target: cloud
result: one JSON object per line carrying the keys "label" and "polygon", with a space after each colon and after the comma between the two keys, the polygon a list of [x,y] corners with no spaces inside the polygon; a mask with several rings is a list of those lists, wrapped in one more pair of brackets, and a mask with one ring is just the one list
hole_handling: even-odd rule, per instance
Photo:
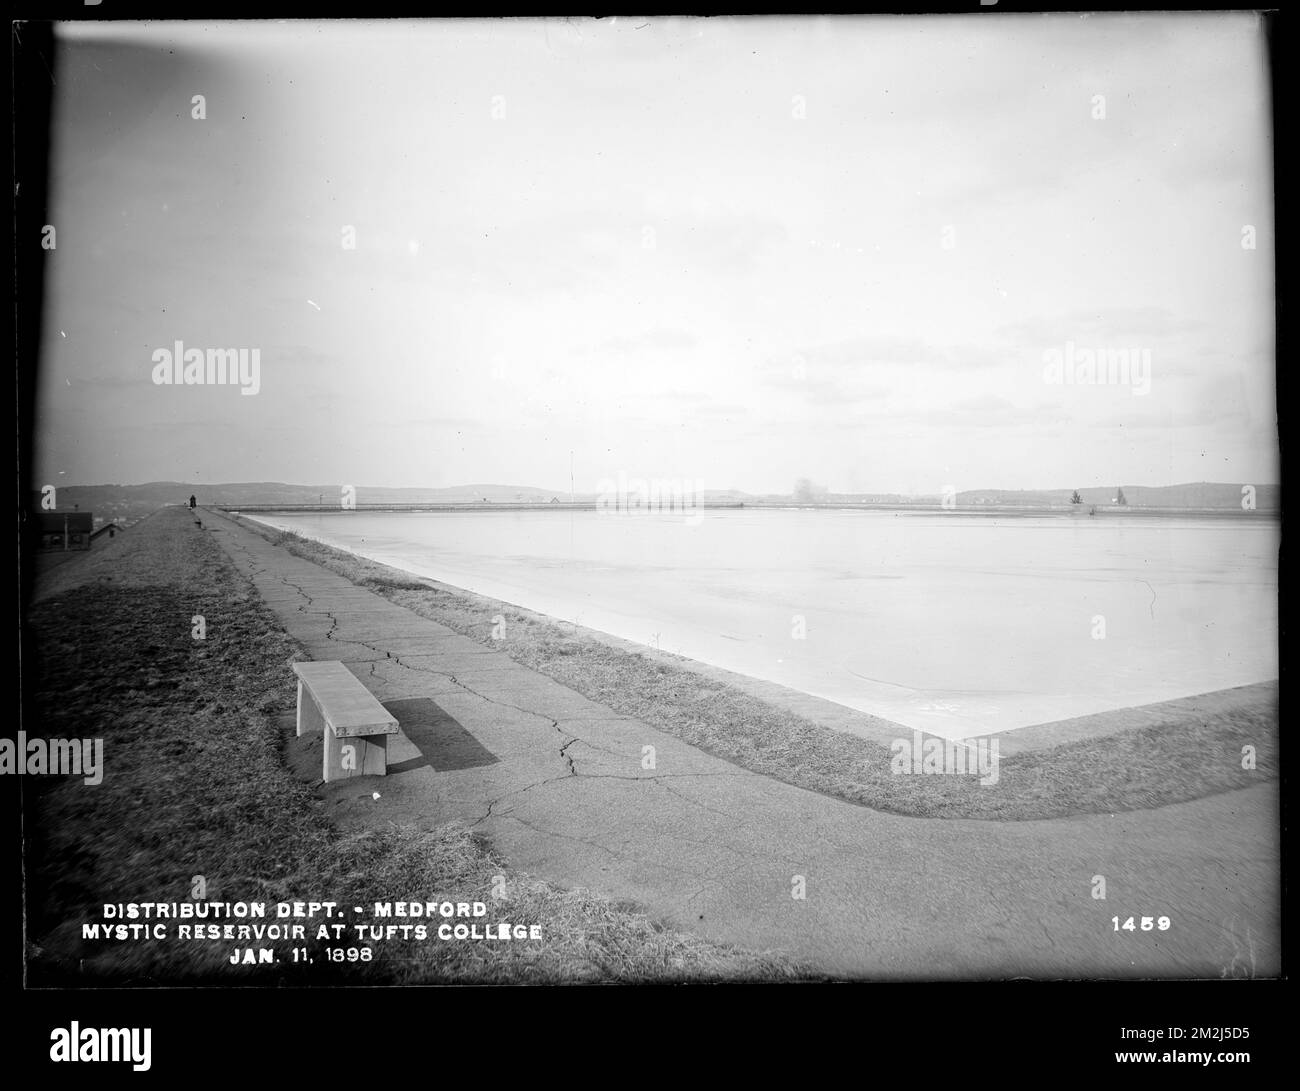
{"label": "cloud", "polygon": [[913,379],[916,369],[955,371],[982,369],[995,365],[1001,359],[996,351],[962,346],[939,346],[918,337],[879,334],[860,336],[809,346],[784,358],[769,361],[759,369],[757,380],[760,385],[803,395],[814,403],[830,405],[841,401],[855,403],[885,399],[902,387],[897,381],[906,370]]}
{"label": "cloud", "polygon": [[766,378],[768,385],[790,394],[797,395],[809,404],[828,407],[845,406],[886,399],[892,392],[892,388],[878,383],[870,383],[857,376],[845,376],[822,370],[806,369],[803,373],[775,372]]}
{"label": "cloud", "polygon": [[582,351],[593,353],[609,352],[627,355],[656,351],[684,351],[692,348],[698,343],[698,339],[694,334],[681,330],[665,328],[659,328],[642,333],[627,335],[616,335],[606,339]]}
{"label": "cloud", "polygon": [[753,215],[713,217],[694,215],[675,215],[647,224],[655,230],[655,248],[666,253],[676,263],[682,259],[688,268],[735,274],[751,271],[765,258],[791,239],[786,227],[774,219]]}
{"label": "cloud", "polygon": [[1003,431],[1013,428],[1029,429],[1050,427],[1056,429],[1070,425],[1074,419],[1059,402],[1044,402],[1031,405],[1018,405],[1005,398],[993,394],[958,400],[949,406],[882,414],[890,423],[913,424],[919,429],[948,428],[988,428]]}
{"label": "cloud", "polygon": [[1183,317],[1163,306],[1081,309],[1005,325],[996,330],[999,335],[1027,349],[1040,350],[1046,346],[1055,346],[1071,341],[1084,346],[1112,345],[1120,341],[1130,342],[1137,340],[1153,341],[1203,330],[1206,324],[1201,320]]}

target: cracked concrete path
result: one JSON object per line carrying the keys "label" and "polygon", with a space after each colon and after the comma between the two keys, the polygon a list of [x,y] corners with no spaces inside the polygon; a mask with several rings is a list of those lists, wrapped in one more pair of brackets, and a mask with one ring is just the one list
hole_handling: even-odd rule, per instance
{"label": "cracked concrete path", "polygon": [[[669,925],[750,949],[783,951],[832,976],[919,979],[1275,976],[1281,968],[1278,797],[1275,782],[1156,810],[1028,822],[920,819],[880,813],[787,785],[712,757],[637,719],[621,716],[484,645],[388,601],[255,535],[217,512],[205,511],[204,522],[290,633],[315,660],[341,660],[383,701],[426,710],[389,743],[389,776],[345,781],[331,797],[339,821],[373,826],[396,820],[430,826],[456,820],[485,835],[511,866],[556,882],[634,901]],[[1163,916],[1173,922],[1168,931],[1115,931],[1112,917]],[[1093,898],[1094,876],[1105,876],[1106,899]],[[654,747],[654,769],[642,768],[645,747]]]}

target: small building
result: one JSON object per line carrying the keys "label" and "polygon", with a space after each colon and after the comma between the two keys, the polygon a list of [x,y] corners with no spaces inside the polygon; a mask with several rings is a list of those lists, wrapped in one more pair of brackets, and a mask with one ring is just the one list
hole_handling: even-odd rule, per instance
{"label": "small building", "polygon": [[39,547],[42,552],[74,550],[88,550],[91,545],[91,538],[94,530],[92,513],[75,512],[37,512],[37,525],[40,541]]}
{"label": "small building", "polygon": [[91,543],[105,534],[110,538],[115,537],[115,533],[125,529],[114,522],[109,522],[93,531],[90,536]]}

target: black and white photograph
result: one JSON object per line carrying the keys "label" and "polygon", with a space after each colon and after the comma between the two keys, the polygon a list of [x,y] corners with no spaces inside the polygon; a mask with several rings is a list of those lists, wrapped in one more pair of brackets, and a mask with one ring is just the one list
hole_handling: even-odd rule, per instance
{"label": "black and white photograph", "polygon": [[[1250,1025],[1227,1000],[1283,980],[1279,729],[1281,493],[1271,16],[1257,11],[1012,12],[974,2],[965,13],[398,18],[120,18],[104,2],[67,21],[14,23],[16,151],[20,710],[0,742],[0,776],[20,796],[22,989],[67,1014],[31,1047],[51,1065],[151,1066],[131,1005],[266,989],[346,1011],[355,989],[454,1000],[496,987],[681,987],[746,986],[773,1004],[810,985],[965,987],[958,1009],[973,1018],[1004,983],[1201,983],[1215,1018],[1182,1024],[1125,995],[1087,1044],[1110,1067],[1250,1067]],[[121,1022],[77,1023],[76,1001],[108,989]]]}

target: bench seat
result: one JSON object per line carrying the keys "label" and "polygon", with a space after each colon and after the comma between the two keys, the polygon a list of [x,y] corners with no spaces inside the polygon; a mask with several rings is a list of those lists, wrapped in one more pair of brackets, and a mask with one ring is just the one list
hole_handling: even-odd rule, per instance
{"label": "bench seat", "polygon": [[399,731],[398,721],[341,661],[293,663],[293,669],[298,678],[297,736],[320,729],[324,734],[323,779],[327,782],[362,775],[386,775],[387,738]]}

